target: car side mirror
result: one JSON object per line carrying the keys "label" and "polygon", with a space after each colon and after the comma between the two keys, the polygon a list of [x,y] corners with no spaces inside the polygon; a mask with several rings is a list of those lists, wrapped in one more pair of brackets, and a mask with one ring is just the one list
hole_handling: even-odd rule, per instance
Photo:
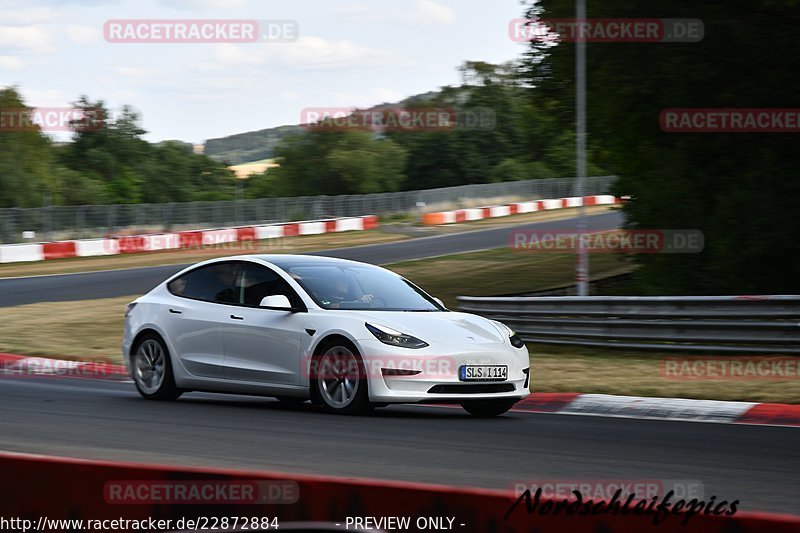
{"label": "car side mirror", "polygon": [[267,308],[278,309],[284,309],[288,311],[292,309],[291,304],[287,296],[283,295],[271,295],[263,298],[258,306]]}
{"label": "car side mirror", "polygon": [[446,309],[446,307],[442,300],[440,298],[434,297],[433,296],[434,301],[440,305],[442,307]]}

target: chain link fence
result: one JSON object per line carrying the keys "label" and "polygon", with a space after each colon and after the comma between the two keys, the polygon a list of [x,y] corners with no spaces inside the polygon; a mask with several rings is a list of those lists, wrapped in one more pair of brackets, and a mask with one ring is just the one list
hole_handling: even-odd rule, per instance
{"label": "chain link fence", "polygon": [[[423,190],[355,195],[316,196],[204,202],[67,206],[53,206],[38,208],[0,208],[0,235],[3,243],[102,237],[112,235],[159,232],[316,219],[374,214],[379,216],[416,215],[427,212],[543,198],[559,198],[573,195],[575,178],[552,178],[484,184],[476,184]],[[585,181],[585,195],[608,194],[615,176],[588,177]]]}

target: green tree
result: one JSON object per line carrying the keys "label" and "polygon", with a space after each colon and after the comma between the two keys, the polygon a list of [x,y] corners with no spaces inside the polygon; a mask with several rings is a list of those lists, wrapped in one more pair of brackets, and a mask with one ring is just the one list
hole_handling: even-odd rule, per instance
{"label": "green tree", "polygon": [[354,194],[398,190],[404,178],[403,170],[406,162],[406,151],[391,139],[381,138],[370,132],[353,130],[339,131],[312,130],[302,134],[287,136],[276,147],[276,160],[281,165],[262,175],[251,178],[250,194],[275,197],[284,196]]}
{"label": "green tree", "polygon": [[33,207],[42,205],[44,193],[53,191],[57,184],[53,169],[53,152],[51,142],[36,126],[28,127],[17,127],[21,113],[31,119],[30,109],[25,105],[17,89],[12,87],[0,90],[0,166],[0,207]]}
{"label": "green tree", "polygon": [[[588,18],[698,18],[705,23],[704,39],[696,43],[591,43],[587,44],[588,122],[592,161],[620,176],[616,192],[635,197],[624,207],[630,226],[644,228],[697,228],[705,233],[705,250],[699,254],[651,254],[639,256],[638,288],[644,293],[687,294],[797,293],[800,289],[800,243],[795,235],[800,226],[800,213],[795,204],[800,194],[800,181],[796,179],[797,135],[776,133],[665,133],[659,126],[659,113],[666,108],[796,108],[796,76],[800,45],[794,30],[800,19],[794,0],[696,2],[664,0],[637,1],[595,0],[588,2]],[[561,128],[573,128],[574,44],[564,42],[553,47],[534,42],[528,49],[523,70],[535,100],[548,102]],[[527,1],[527,17],[540,14],[553,19],[573,17],[573,0]]]}

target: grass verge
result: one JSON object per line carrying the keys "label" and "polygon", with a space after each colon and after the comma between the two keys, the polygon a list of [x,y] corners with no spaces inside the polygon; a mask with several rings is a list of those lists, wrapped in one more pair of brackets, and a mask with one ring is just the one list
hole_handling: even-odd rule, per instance
{"label": "grass verge", "polygon": [[[660,366],[661,357],[676,355],[665,352],[621,352],[602,349],[540,345],[530,345],[532,369],[532,390],[539,392],[578,392],[626,395],[785,403],[800,403],[800,389],[796,380],[773,381],[755,380],[728,380],[680,381],[662,376]],[[9,308],[0,308],[0,352],[83,360],[99,360],[122,363],[120,348],[124,305],[136,297],[129,296],[80,302],[41,303]]]}
{"label": "grass verge", "polygon": [[[687,355],[668,351],[613,351],[609,349],[540,345],[528,345],[532,363],[532,389],[538,392],[576,392],[654,397],[670,397],[738,401],[786,403],[800,404],[800,387],[797,379],[774,380],[732,379],[686,380],[665,377],[661,370],[661,362],[664,357],[673,357]],[[687,356],[701,359],[714,356],[700,354]],[[730,360],[748,357],[743,355],[733,355]]]}
{"label": "grass verge", "polygon": [[[461,295],[482,296],[509,294],[518,294],[555,288],[570,284],[574,279],[575,255],[545,252],[540,253],[517,251],[507,248],[502,248],[392,264],[386,266],[413,281],[430,293],[442,299],[449,308],[456,309],[458,304],[456,297]],[[605,253],[590,256],[590,272],[592,280],[630,272],[634,269],[627,259],[616,254]]]}

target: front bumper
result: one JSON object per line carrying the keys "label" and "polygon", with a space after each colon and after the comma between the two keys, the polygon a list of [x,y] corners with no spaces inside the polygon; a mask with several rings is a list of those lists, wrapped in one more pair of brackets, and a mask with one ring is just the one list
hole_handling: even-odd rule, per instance
{"label": "front bumper", "polygon": [[[471,400],[501,399],[520,400],[530,394],[530,363],[527,348],[517,349],[510,346],[489,344],[459,345],[434,345],[418,350],[391,347],[378,341],[362,340],[360,344],[368,381],[370,401],[377,403],[415,403],[419,402],[458,403]],[[508,378],[503,381],[460,381],[458,373],[461,365],[504,365],[508,367]],[[397,375],[398,368],[408,375]]]}

